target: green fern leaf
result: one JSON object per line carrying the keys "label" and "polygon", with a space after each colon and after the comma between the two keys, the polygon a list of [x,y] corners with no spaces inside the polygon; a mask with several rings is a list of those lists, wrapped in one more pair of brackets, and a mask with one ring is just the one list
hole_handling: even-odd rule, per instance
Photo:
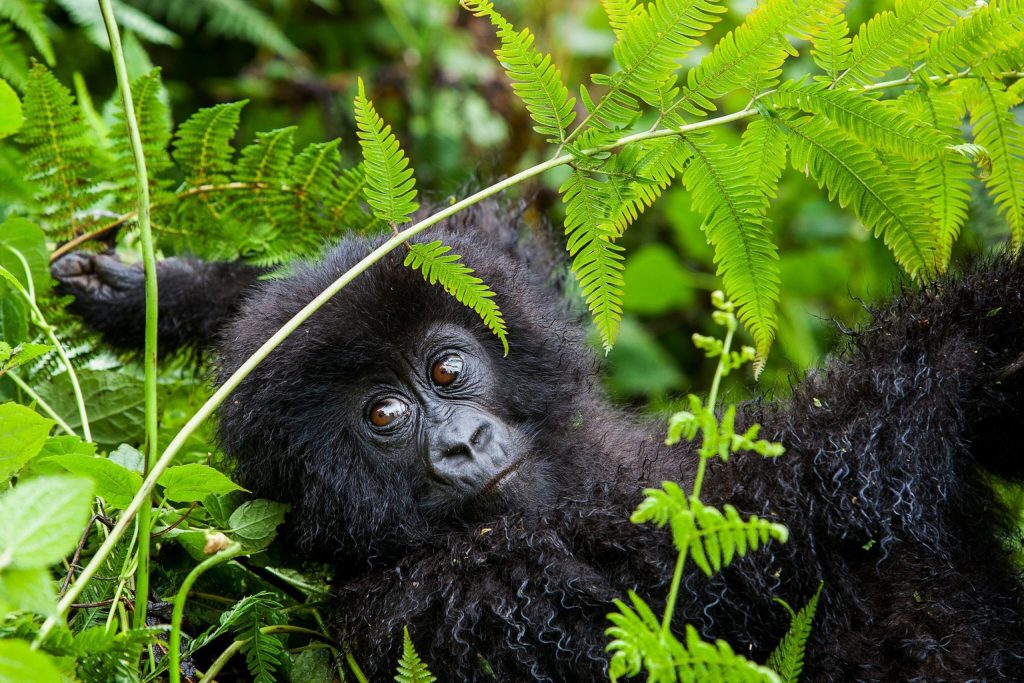
{"label": "green fern leaf", "polygon": [[[291,193],[286,187],[290,163],[293,155],[293,139],[296,128],[292,126],[272,131],[257,133],[255,142],[242,149],[233,180],[248,187],[247,191],[231,194],[233,216],[239,223],[247,226],[249,234],[255,234],[265,246],[261,248],[274,254],[276,260],[288,253],[298,253],[308,244],[310,235],[303,232],[296,222],[291,210],[294,201]],[[254,249],[243,246],[243,251],[259,251]],[[284,244],[270,246],[279,241]]]}
{"label": "green fern leaf", "polygon": [[237,102],[220,104],[198,110],[179,127],[174,138],[173,158],[185,176],[186,184],[197,186],[225,181],[232,169],[234,150],[231,144],[238,126],[241,110],[249,100],[242,100]]}
{"label": "green fern leaf", "polygon": [[849,35],[849,29],[842,5],[836,7],[833,13],[827,17],[824,23],[812,37],[812,48],[811,53],[815,62],[825,73],[824,81],[834,84],[841,74],[849,67],[852,60],[852,41]]}
{"label": "green fern leaf", "polygon": [[990,0],[987,4],[976,5],[971,13],[945,29],[932,39],[924,58],[923,70],[928,73],[943,75],[960,71],[963,67],[972,66],[982,62],[991,55],[1020,46],[1024,32],[1024,0]]}
{"label": "green fern leaf", "polygon": [[201,22],[205,22],[206,32],[212,35],[241,40],[291,59],[298,57],[300,52],[275,23],[274,19],[261,10],[253,3],[242,0],[189,0],[185,3],[178,0],[136,0],[135,4],[141,4],[149,15],[165,18],[169,24],[179,27],[186,33],[194,33]]}
{"label": "green fern leaf", "polygon": [[893,67],[907,65],[919,56],[932,36],[959,18],[958,10],[963,10],[973,4],[973,0],[896,0],[895,12],[889,11],[881,12],[873,17],[860,28],[852,43],[852,60],[848,68],[836,81],[837,86],[852,86],[858,84],[866,84],[878,79]]}
{"label": "green fern leaf", "polygon": [[[1003,78],[1006,74],[1024,71],[1024,46],[997,52],[987,57],[973,65],[972,72],[986,79],[995,80]],[[1024,82],[1024,80],[1018,80],[1017,84]]]}
{"label": "green fern leaf", "polygon": [[735,557],[742,556],[773,539],[785,543],[788,539],[788,530],[783,525],[765,520],[753,515],[744,520],[733,506],[725,505],[721,511],[711,506],[705,506],[697,497],[688,497],[676,483],[665,481],[660,489],[645,489],[643,499],[630,518],[633,523],[651,522],[660,528],[669,523],[676,549],[687,554],[708,577],[729,565]]}
{"label": "green fern leaf", "polygon": [[1006,219],[1011,231],[1011,239],[1014,249],[1021,249],[1024,244],[1024,127],[1016,121],[1012,108],[1015,103],[1000,81],[976,80],[964,87],[964,91],[974,136],[974,142],[988,150],[992,161],[991,173],[985,178],[985,183],[1000,212]]}
{"label": "green fern leaf", "polygon": [[768,666],[778,674],[782,683],[797,683],[803,668],[803,662],[805,649],[822,589],[824,583],[819,583],[818,589],[805,606],[798,613],[794,613],[792,609],[784,602],[776,598],[791,614],[791,626],[768,660]]}
{"label": "green fern leaf", "polygon": [[[163,100],[163,87],[160,77],[160,69],[156,68],[131,83],[134,109],[142,143],[152,193],[158,185],[158,176],[170,169],[172,164],[167,151],[171,136],[171,122],[169,109]],[[114,114],[118,125],[112,130],[117,136],[112,147],[116,167],[121,170],[115,180],[119,188],[124,203],[134,205],[135,180],[133,155],[122,108]],[[134,169],[129,177],[124,177],[124,168]]]}
{"label": "green fern leaf", "polygon": [[620,154],[625,153],[629,149],[635,150],[638,158],[632,172],[643,178],[643,182],[630,183],[630,192],[625,194],[612,204],[610,224],[616,238],[620,237],[625,231],[662,193],[671,183],[674,177],[681,172],[689,154],[689,148],[684,139],[678,136],[657,138],[628,146]]}
{"label": "green fern leaf", "polygon": [[771,87],[777,80],[786,57],[797,54],[785,35],[807,36],[837,0],[766,0],[756,7],[737,28],[725,35],[702,61],[687,73],[687,83],[679,100],[672,105],[670,112],[682,109],[698,116],[705,116],[708,112],[717,110],[713,100],[735,90],[749,85],[754,77],[761,88]]}
{"label": "green fern leaf", "polygon": [[256,189],[278,189],[287,181],[289,166],[293,153],[293,141],[296,125],[257,134],[255,142],[243,149],[240,154],[235,176],[236,180],[260,186]]}
{"label": "green fern leaf", "polygon": [[36,49],[43,57],[47,64],[52,67],[56,60],[46,26],[46,19],[44,15],[44,3],[33,0],[0,0],[0,17],[8,20],[15,26],[23,31],[29,37]]}
{"label": "green fern leaf", "polygon": [[796,108],[809,113],[826,116],[840,127],[878,148],[913,158],[922,157],[932,157],[944,154],[947,146],[952,143],[952,138],[925,122],[908,115],[902,108],[889,106],[869,97],[850,91],[828,89],[825,83],[791,82],[784,83],[769,100],[778,107]]}
{"label": "green fern leaf", "polygon": [[434,683],[437,679],[429,670],[427,666],[421,659],[414,647],[407,626],[403,631],[403,648],[396,675],[394,679],[397,683]]}
{"label": "green fern leaf", "polygon": [[760,206],[757,210],[762,216],[766,216],[770,207],[770,201],[777,196],[779,182],[786,163],[787,150],[785,137],[778,127],[763,119],[759,119],[752,122],[743,133],[740,150],[741,155],[751,172],[751,179],[760,199]]}
{"label": "green fern leaf", "polygon": [[536,124],[534,130],[543,135],[549,136],[556,142],[565,143],[567,130],[575,118],[575,98],[570,98],[559,71],[548,54],[543,54],[534,47],[534,35],[527,29],[517,32],[511,24],[495,10],[490,0],[464,0],[463,5],[477,16],[487,16],[496,27],[501,45],[495,52],[512,82],[513,91],[521,98]]}
{"label": "green fern leaf", "polygon": [[375,110],[371,101],[366,97],[363,82],[359,78],[358,93],[354,103],[358,137],[362,151],[367,177],[365,196],[377,217],[392,225],[408,222],[411,214],[418,209],[413,171],[389,125],[385,125]]}
{"label": "green fern leaf", "polygon": [[93,166],[99,152],[88,140],[76,106],[69,90],[59,82],[45,66],[36,62],[31,69],[23,101],[25,121],[15,139],[28,147],[27,154],[32,175],[43,190],[38,199],[46,208],[48,229],[63,237],[70,237],[74,232],[77,213],[90,206],[93,200],[90,190],[97,169]]}
{"label": "green fern leaf", "polygon": [[[926,204],[933,207],[932,214],[935,226],[937,267],[943,271],[950,260],[952,246],[966,221],[971,197],[972,164],[964,155],[951,151],[944,154],[921,160],[917,165],[916,183],[922,186],[922,193],[926,199]],[[952,88],[921,88],[908,92],[898,99],[905,111],[951,136],[959,136],[964,112],[963,98],[958,91]]]}
{"label": "green fern leaf", "polygon": [[644,6],[637,3],[637,0],[601,0],[601,4],[607,16],[610,27],[617,37],[619,36],[628,23],[644,12]]}
{"label": "green fern leaf", "polygon": [[877,157],[862,143],[829,126],[828,122],[816,117],[805,117],[781,122],[777,119],[771,119],[783,127],[790,144],[792,167],[815,179],[819,185],[828,188],[830,201],[837,198],[841,207],[851,205],[860,221],[884,241],[904,269],[912,276],[926,276],[934,272],[935,256],[934,238],[927,221],[917,206],[889,176]]}
{"label": "green fern leaf", "polygon": [[616,235],[607,221],[610,209],[608,192],[603,183],[575,168],[560,190],[566,210],[565,225],[568,253],[573,257],[572,268],[591,313],[606,352],[612,348],[618,333],[622,310],[623,264],[622,247],[614,243]]}
{"label": "green fern leaf", "polygon": [[691,159],[682,180],[692,193],[693,208],[705,216],[703,228],[710,244],[715,247],[715,260],[728,297],[737,305],[737,316],[754,338],[758,358],[765,359],[777,329],[776,305],[779,293],[779,272],[777,248],[765,223],[762,199],[749,175],[748,162],[737,151],[715,141],[710,132],[701,131],[684,136],[691,150]]}
{"label": "green fern leaf", "polygon": [[495,294],[481,279],[473,275],[473,270],[460,261],[460,255],[450,254],[451,248],[438,241],[428,243],[409,243],[409,251],[405,260],[405,266],[421,272],[425,280],[432,285],[438,283],[461,303],[469,307],[477,313],[485,324],[500,340],[506,356],[509,350],[506,325],[499,307],[494,300]]}
{"label": "green fern leaf", "polygon": [[8,23],[0,23],[0,77],[6,80],[19,91],[24,91],[27,82],[29,67],[29,61],[18,41],[16,34]]}

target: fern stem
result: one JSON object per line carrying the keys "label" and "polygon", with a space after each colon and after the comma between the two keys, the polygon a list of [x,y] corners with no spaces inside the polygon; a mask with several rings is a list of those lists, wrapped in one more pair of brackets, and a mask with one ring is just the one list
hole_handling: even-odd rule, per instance
{"label": "fern stem", "polygon": [[[671,635],[671,626],[675,607],[680,589],[684,566],[687,556],[687,547],[679,552],[676,562],[669,593],[667,600],[662,622],[662,634],[663,640],[667,640]],[[700,463],[703,464],[703,458]]]}
{"label": "fern stem", "polygon": [[[423,231],[459,212],[528,179],[572,161],[575,156],[566,154],[531,167],[477,192],[418,222],[387,240],[342,275],[298,312],[279,329],[230,376],[223,383],[176,434],[151,469],[133,499],[125,509],[105,540],[82,571],[78,580],[58,603],[56,612],[47,618],[40,630],[37,640],[44,638],[68,610],[114,548],[135,516],[155,487],[159,478],[188,439],[251,372],[260,363],[304,322],[354,279],[403,243]],[[685,133],[697,129],[719,125],[754,115],[757,111],[745,109],[736,113],[674,128],[627,136],[609,144],[582,151],[587,156],[610,150],[631,142]]]}
{"label": "fern stem", "polygon": [[234,543],[223,550],[203,561],[191,570],[182,583],[175,597],[172,614],[171,628],[168,640],[168,671],[170,683],[180,683],[180,655],[181,625],[184,607],[189,590],[201,574],[213,567],[234,558],[244,552],[244,547],[240,544]]}
{"label": "fern stem", "polygon": [[23,380],[16,374],[9,370],[6,374],[10,379],[52,419],[56,422],[58,426],[68,434],[77,437],[76,433],[50,405]]}
{"label": "fern stem", "polygon": [[[157,390],[157,329],[158,301],[156,264],[150,219],[150,201],[148,176],[141,137],[135,113],[129,78],[118,28],[112,9],[111,0],[98,0],[106,29],[134,161],[141,248],[145,275],[145,326],[144,349],[145,441],[145,470],[149,469],[158,457]],[[150,540],[149,532],[151,505],[146,505],[141,508],[138,522],[140,526],[134,619],[134,628],[144,628],[148,599]]]}

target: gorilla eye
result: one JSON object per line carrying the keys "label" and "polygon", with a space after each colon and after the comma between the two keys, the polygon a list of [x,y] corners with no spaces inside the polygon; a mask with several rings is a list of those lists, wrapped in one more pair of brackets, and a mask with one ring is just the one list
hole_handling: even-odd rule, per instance
{"label": "gorilla eye", "polygon": [[434,363],[431,368],[431,378],[436,385],[443,386],[448,386],[457,380],[464,366],[464,362],[462,358],[455,354],[450,354],[441,358]]}
{"label": "gorilla eye", "polygon": [[370,411],[369,420],[373,426],[380,428],[388,427],[396,422],[405,418],[410,414],[410,409],[408,404],[401,400],[396,398],[386,398],[374,404]]}

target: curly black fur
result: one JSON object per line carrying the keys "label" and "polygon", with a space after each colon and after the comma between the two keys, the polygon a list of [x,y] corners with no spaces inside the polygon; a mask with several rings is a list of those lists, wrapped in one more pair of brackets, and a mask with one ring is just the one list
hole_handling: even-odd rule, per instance
{"label": "curly black fur", "polygon": [[[598,680],[606,675],[605,630],[612,600],[632,589],[660,609],[676,558],[667,532],[627,521],[644,485],[670,479],[690,485],[696,464],[692,448],[662,446],[663,423],[644,424],[609,404],[595,379],[596,361],[584,344],[580,323],[546,281],[548,261],[543,255],[524,265],[493,207],[461,218],[431,236],[449,243],[496,290],[511,333],[511,354],[503,360],[500,345],[470,311],[402,265],[404,253],[392,253],[312,317],[245,380],[219,412],[223,447],[238,460],[240,482],[256,494],[291,502],[290,539],[307,556],[332,561],[338,569],[331,610],[332,627],[374,681],[389,677],[400,650],[402,626],[408,625],[421,654],[444,680],[541,680]],[[790,528],[790,540],[750,554],[711,579],[692,569],[685,577],[675,624],[694,623],[706,638],[725,638],[744,654],[762,662],[788,628],[789,616],[774,598],[800,606],[825,582],[806,657],[804,680],[1024,680],[1024,604],[1019,573],[1006,549],[1019,530],[989,489],[986,471],[1024,479],[1018,420],[1024,411],[1024,262],[1005,255],[896,298],[866,329],[852,336],[845,354],[810,374],[785,402],[749,402],[740,409],[740,423],[761,422],[763,436],[783,442],[789,451],[777,460],[745,455],[711,466],[702,498],[782,522]],[[546,464],[558,501],[535,510],[512,512],[460,527],[432,524],[416,508],[409,469],[367,459],[342,418],[350,378],[390,359],[437,320],[469,329],[502,369],[495,410],[533,435],[532,454]],[[374,241],[352,238],[287,279],[267,283],[247,299],[219,345],[221,378],[231,372],[277,328],[370,249]]]}

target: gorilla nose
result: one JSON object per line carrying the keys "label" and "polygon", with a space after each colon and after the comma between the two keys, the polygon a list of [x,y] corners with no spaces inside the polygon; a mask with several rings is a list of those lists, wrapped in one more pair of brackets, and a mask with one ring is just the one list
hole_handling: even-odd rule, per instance
{"label": "gorilla nose", "polygon": [[439,444],[441,453],[444,458],[465,458],[474,459],[491,444],[493,433],[493,426],[486,422],[482,422],[474,428],[457,425],[453,426],[446,438]]}

